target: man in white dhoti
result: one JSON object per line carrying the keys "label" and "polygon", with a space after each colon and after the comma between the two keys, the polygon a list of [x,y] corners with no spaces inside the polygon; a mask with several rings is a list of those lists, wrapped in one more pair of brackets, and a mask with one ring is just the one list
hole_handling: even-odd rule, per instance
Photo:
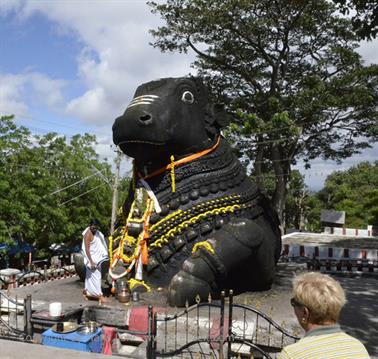
{"label": "man in white dhoti", "polygon": [[87,299],[97,299],[102,300],[104,299],[101,287],[101,264],[108,259],[108,251],[104,236],[98,229],[98,221],[92,220],[87,228],[83,232],[83,237],[82,250],[84,258],[84,263],[86,267],[86,273],[84,295]]}

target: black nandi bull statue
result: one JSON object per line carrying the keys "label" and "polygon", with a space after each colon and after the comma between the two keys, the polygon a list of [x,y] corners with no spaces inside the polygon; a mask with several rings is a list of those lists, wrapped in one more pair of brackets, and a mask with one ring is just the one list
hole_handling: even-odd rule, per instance
{"label": "black nandi bull statue", "polygon": [[[129,279],[132,291],[141,286],[168,287],[168,298],[170,305],[184,306],[186,302],[193,303],[198,294],[202,301],[226,288],[237,291],[269,289],[274,278],[275,266],[280,254],[281,240],[278,219],[266,199],[246,176],[244,169],[234,155],[228,143],[220,136],[220,129],[227,124],[227,116],[222,107],[209,103],[207,89],[198,78],[165,78],[138,86],[134,97],[123,115],[117,118],[113,126],[113,141],[126,154],[134,158],[134,180],[123,208],[118,227],[111,240],[111,250],[113,254],[110,273],[114,280],[123,276]],[[144,199],[137,190],[142,186],[148,194]],[[137,208],[138,197],[142,208]]]}

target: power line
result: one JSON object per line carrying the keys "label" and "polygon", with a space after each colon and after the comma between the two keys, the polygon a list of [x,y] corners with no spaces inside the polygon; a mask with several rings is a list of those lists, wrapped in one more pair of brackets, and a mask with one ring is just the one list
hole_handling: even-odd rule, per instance
{"label": "power line", "polygon": [[96,171],[96,175],[97,174],[108,184],[111,189],[112,187],[108,178],[102,173],[104,170],[102,171],[98,170],[92,163],[92,168]]}
{"label": "power line", "polygon": [[[301,140],[300,136],[291,135],[287,135],[281,138],[261,141],[257,141],[245,139],[241,139],[234,141],[234,143],[239,142],[243,144],[258,145],[270,144],[275,143],[285,142],[293,137],[297,137],[298,142]],[[296,126],[298,124],[292,124],[294,125],[282,126],[279,128],[264,132],[259,132],[251,134],[251,136],[256,136],[264,134],[268,135],[282,130],[282,129]],[[32,126],[28,126],[29,130],[30,129],[44,134],[54,132],[56,131],[51,131]],[[319,121],[307,121],[305,122],[299,122],[298,125],[305,124],[310,124],[319,123]],[[50,123],[55,124],[57,123],[41,120],[35,119],[31,116],[27,116],[30,118],[37,121]],[[62,132],[57,135],[61,135],[72,136],[68,133]],[[73,129],[78,129],[68,126],[64,126]]]}
{"label": "power line", "polygon": [[74,171],[70,171],[59,168],[46,168],[45,166],[41,165],[38,166],[34,165],[27,165],[27,164],[12,162],[14,163],[9,164],[5,164],[4,168],[5,167],[12,169],[13,168],[19,168],[24,169],[22,168],[36,169],[48,172],[55,172],[65,174],[74,174],[78,173]]}
{"label": "power line", "polygon": [[15,113],[12,113],[9,111],[0,110],[0,113],[3,112],[11,113],[14,117],[18,117],[19,120],[23,119],[21,118],[29,119],[34,121],[46,123],[58,126],[81,131],[84,129],[79,129],[79,128],[64,124],[57,123],[57,122],[39,119],[33,116]]}
{"label": "power line", "polygon": [[[284,126],[266,131],[256,132],[252,134],[252,136],[265,135],[272,134],[276,132],[282,131],[284,129],[289,128],[302,127],[302,125],[322,124],[326,124],[326,122],[320,122],[317,120],[312,121],[304,121],[295,123],[291,125]],[[73,129],[77,130],[82,131],[82,129],[66,125],[59,124],[51,121],[41,120],[28,115],[13,114],[13,115],[32,119],[32,120],[40,122],[48,123],[59,126]],[[256,144],[264,144],[276,142],[280,142],[285,141],[285,138],[288,139],[294,135],[287,135],[286,137],[278,139],[255,142],[247,140],[240,140],[246,142],[252,142]],[[50,131],[32,126],[27,126],[31,129],[34,129],[41,132],[46,133]],[[69,134],[61,132],[62,134],[69,135]]]}
{"label": "power line", "polygon": [[[45,167],[41,166],[36,166],[21,164],[13,164],[9,166],[6,167],[31,168],[43,170],[50,172],[52,172],[51,171],[69,175],[76,174],[76,172],[74,171],[69,171],[57,168],[55,169],[46,169]],[[251,161],[251,165],[257,163],[266,163],[268,164],[278,162],[283,162],[289,160],[289,158],[282,158],[284,159],[274,160],[269,159],[258,161]],[[308,168],[310,169],[301,169],[301,171],[310,172],[318,171],[316,172],[321,173],[316,169]],[[130,170],[125,172],[124,178],[125,177],[130,176],[131,172],[132,174],[132,169]],[[104,175],[100,176],[109,184],[109,180]],[[347,169],[347,167],[343,167],[339,169],[338,170],[338,171],[342,171]],[[74,178],[78,178],[83,179],[82,177],[74,176],[71,177]],[[298,170],[300,169],[294,168],[292,169],[294,170]],[[94,169],[98,170],[94,166]]]}
{"label": "power line", "polygon": [[[291,172],[289,175],[288,173],[284,174],[278,175],[268,173],[266,174],[256,175],[252,174],[248,175],[248,177],[257,178],[276,178],[287,177],[291,175]],[[322,177],[327,176],[333,172],[328,173],[325,171],[323,172],[316,172],[312,174],[305,174],[304,178],[308,176],[309,178],[312,176],[318,177]]]}
{"label": "power line", "polygon": [[46,195],[47,196],[56,194],[66,189],[83,182],[95,176],[99,175],[100,171],[97,172],[99,173],[95,173],[84,178],[78,181],[74,182],[74,183],[62,188],[55,191]]}
{"label": "power line", "polygon": [[60,135],[69,136],[71,136],[72,135],[66,132],[60,131],[59,132],[59,133],[55,131],[51,130],[43,129],[33,126],[29,126],[28,124],[27,128],[36,132],[39,132],[40,134],[57,133]]}
{"label": "power line", "polygon": [[[244,143],[248,143],[256,145],[272,143],[283,142],[293,136],[294,135],[289,135],[285,137],[278,139],[261,141],[245,140],[239,140],[239,142]],[[260,161],[251,161],[256,164],[261,163],[268,163],[266,164],[277,162],[283,162],[292,159],[286,158],[282,158],[284,159],[274,160],[268,159]],[[258,132],[251,135],[255,136],[261,134],[266,134],[273,133],[279,131],[280,131],[284,128],[289,128],[294,126],[292,125],[287,125],[289,126],[281,126],[280,128],[276,129],[272,129],[271,131],[265,132]],[[309,124],[319,123],[322,124],[318,121],[306,121],[304,122],[300,122],[293,125]],[[40,120],[36,120],[38,121],[50,123],[48,121]],[[24,116],[26,117],[33,118],[30,116]],[[47,131],[45,130],[41,130],[45,132]],[[68,127],[70,126],[65,126]]]}
{"label": "power line", "polygon": [[79,129],[79,128],[63,124],[59,124],[55,122],[52,121],[42,120],[34,118],[33,119],[34,121],[46,123],[59,126],[62,127],[64,127],[70,129],[76,130],[83,131],[83,129]]}
{"label": "power line", "polygon": [[72,198],[71,199],[59,204],[58,206],[61,206],[74,200],[78,198],[83,196],[88,193],[91,192],[104,185],[104,183],[101,183],[101,184],[81,194]]}

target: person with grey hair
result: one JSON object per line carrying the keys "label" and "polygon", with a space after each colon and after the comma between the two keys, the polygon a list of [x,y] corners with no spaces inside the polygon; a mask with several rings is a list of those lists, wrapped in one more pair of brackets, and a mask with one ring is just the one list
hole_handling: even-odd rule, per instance
{"label": "person with grey hair", "polygon": [[357,339],[345,333],[337,323],[341,310],[346,302],[345,292],[339,283],[334,279],[328,275],[314,272],[308,272],[296,276],[293,281],[293,298],[291,298],[291,303],[298,321],[305,332],[305,336],[296,343],[284,347],[277,358],[282,359],[368,359],[369,355],[364,345]]}

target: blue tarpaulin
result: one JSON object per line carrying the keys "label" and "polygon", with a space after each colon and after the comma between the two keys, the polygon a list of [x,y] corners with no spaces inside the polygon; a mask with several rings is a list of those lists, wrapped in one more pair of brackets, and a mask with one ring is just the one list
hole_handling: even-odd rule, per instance
{"label": "blue tarpaulin", "polygon": [[14,246],[10,246],[7,244],[0,244],[0,250],[6,250],[8,255],[13,255],[19,253],[28,253],[33,252],[34,248],[29,244],[26,243],[21,245],[18,243],[17,242]]}

